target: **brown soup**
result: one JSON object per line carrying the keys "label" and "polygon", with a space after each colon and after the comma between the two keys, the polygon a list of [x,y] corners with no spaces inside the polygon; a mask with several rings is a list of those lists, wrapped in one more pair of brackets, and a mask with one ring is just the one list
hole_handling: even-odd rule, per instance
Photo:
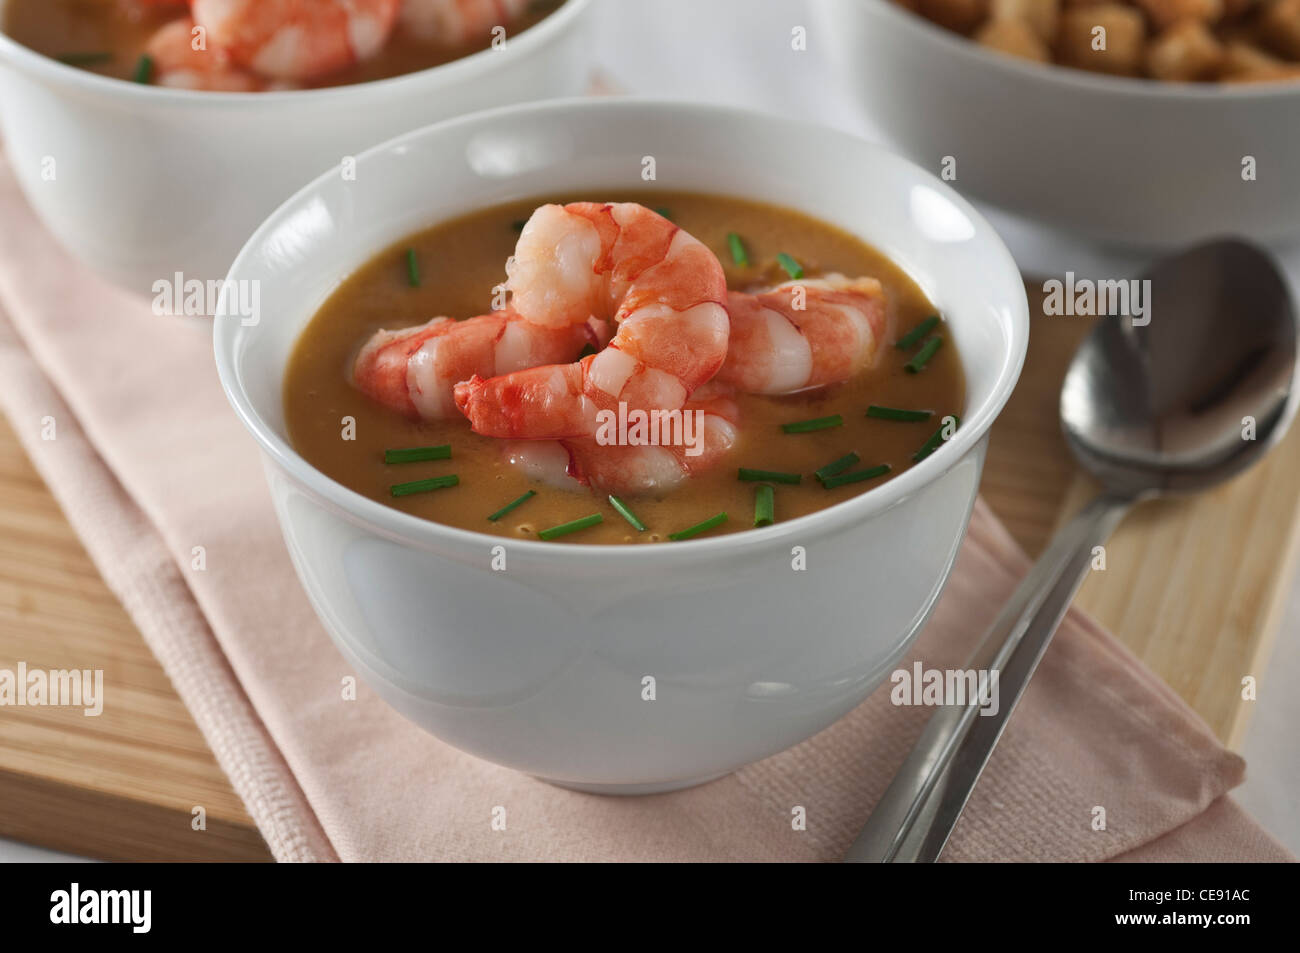
{"label": "brown soup", "polygon": [[[167,4],[155,6],[127,0],[8,0],[0,29],[16,41],[51,58],[105,76],[133,81],[148,43],[159,28],[187,12]],[[308,88],[348,85],[389,78],[441,65],[487,48],[492,38],[488,33],[467,44],[452,48],[431,44],[408,34],[399,21],[381,51],[374,57],[301,85]],[[516,19],[504,25],[511,37],[527,29],[558,9],[564,0],[534,0]]]}
{"label": "brown soup", "polygon": [[[647,531],[638,533],[601,494],[579,487],[569,491],[532,481],[502,457],[501,441],[472,433],[466,420],[415,421],[372,401],[350,386],[346,375],[360,347],[376,330],[420,325],[436,314],[465,318],[488,311],[491,289],[503,280],[503,264],[514,248],[520,224],[539,203],[577,201],[573,196],[515,202],[438,225],[390,248],[346,279],[302,332],[286,371],[284,402],[290,440],[304,458],[329,477],[371,499],[438,523],[514,539],[536,539],[540,531],[599,512],[603,522],[556,540],[583,543],[657,542],[725,511],[729,518],[706,535],[737,532],[753,526],[758,483],[738,480],[740,467],[801,474],[799,485],[774,485],[775,520],[788,521],[866,492],[914,465],[913,458],[940,428],[944,416],[962,414],[965,384],[959,357],[942,322],[934,330],[947,340],[917,374],[903,367],[919,351],[886,345],[878,364],[841,385],[779,397],[740,395],[740,440],[726,462],[662,496],[626,500]],[[604,201],[637,201],[667,216],[718,254],[732,290],[749,291],[788,279],[776,260],[781,252],[794,258],[809,279],[828,272],[875,277],[883,284],[894,326],[902,335],[936,312],[915,284],[887,258],[848,233],[795,211],[738,199],[696,194],[660,193],[599,198]],[[854,471],[888,463],[891,471],[882,477],[826,489],[813,472],[852,452],[861,458]],[[384,450],[445,444],[452,446],[451,460],[389,465],[384,462]],[[454,487],[394,499],[391,485],[454,473],[460,480]],[[869,406],[932,411],[925,420],[899,421],[865,416]],[[843,425],[806,433],[785,433],[781,425],[839,414]],[[736,266],[729,252],[728,233],[742,235],[750,266]],[[487,517],[530,490],[537,494],[495,522]],[[420,284],[412,288],[407,257],[412,248],[419,263]],[[354,439],[344,439],[344,417],[355,418]]]}

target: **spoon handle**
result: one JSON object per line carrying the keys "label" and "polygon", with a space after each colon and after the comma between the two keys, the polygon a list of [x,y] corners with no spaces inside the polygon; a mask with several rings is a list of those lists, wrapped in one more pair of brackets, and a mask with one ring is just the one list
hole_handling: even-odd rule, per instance
{"label": "spoon handle", "polygon": [[[1094,547],[1104,542],[1131,506],[1132,499],[1102,494],[1082,509],[1057,535],[1030,570],[968,660],[967,669],[990,672],[991,697],[974,697],[965,705],[938,708],[844,859],[849,862],[910,862],[935,860],[944,846],[1010,716],[1092,563]],[[992,713],[980,714],[986,706]]]}

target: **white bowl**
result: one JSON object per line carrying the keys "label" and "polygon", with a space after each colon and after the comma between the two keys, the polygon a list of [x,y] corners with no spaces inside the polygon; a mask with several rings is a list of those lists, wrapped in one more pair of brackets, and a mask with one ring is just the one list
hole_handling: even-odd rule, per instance
{"label": "white bowl", "polygon": [[[628,100],[574,100],[487,112],[413,132],[364,154],[355,183],[322,176],[281,207],[251,238],[229,272],[231,281],[261,281],[263,319],[253,327],[223,316],[215,322],[216,360],[228,398],[261,447],[278,517],[299,576],[339,650],[391,705],[436,736],[473,754],[564,784],[597,791],[646,792],[694,784],[802,741],[855,707],[891,670],[922,626],[949,574],[975,500],[990,425],[1014,387],[1025,352],[1029,320],[1023,285],[1009,253],[984,219],[949,188],[906,161],[842,132],[725,108]],[[655,156],[659,187],[731,194],[793,207],[858,234],[902,265],[947,317],[967,373],[966,420],[947,446],[879,488],[821,512],[759,530],[680,543],[620,547],[512,541],[423,521],[358,495],[319,473],[288,444],[281,399],[284,368],[298,334],[342,279],[380,250],[415,230],[497,203],[558,192],[601,198],[641,186],[642,157]],[[491,571],[492,548],[506,546],[507,571]],[[792,548],[805,548],[807,571],[792,569]],[[655,679],[655,701],[642,700],[646,677]]]}
{"label": "white bowl", "polygon": [[[149,293],[154,282],[181,272],[186,279],[219,280],[252,230],[280,203],[312,176],[340,166],[345,157],[417,126],[488,107],[581,93],[589,80],[592,0],[569,0],[559,10],[504,44],[435,68],[375,82],[314,90],[250,93],[203,92],[138,85],[79,70],[36,53],[0,33],[0,129],[18,181],[41,219],[69,251],[101,274],[129,289]],[[45,178],[52,158],[56,178]]]}
{"label": "white bowl", "polygon": [[[1154,248],[1191,243],[1214,236],[1237,234],[1265,241],[1300,235],[1300,190],[1294,176],[1300,169],[1300,82],[1234,85],[1182,84],[1104,76],[1062,67],[1025,62],[992,52],[884,0],[830,0],[820,6],[842,78],[874,122],[908,157],[937,173],[945,156],[956,159],[956,189],[1052,226],[1113,242]],[[1243,181],[1243,158],[1255,157],[1257,180]]]}

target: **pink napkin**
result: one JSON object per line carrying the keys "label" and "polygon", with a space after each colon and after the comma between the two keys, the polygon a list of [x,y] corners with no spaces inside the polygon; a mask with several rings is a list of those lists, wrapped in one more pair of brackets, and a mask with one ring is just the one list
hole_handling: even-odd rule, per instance
{"label": "pink napkin", "polygon": [[[315,619],[290,567],[266,490],[256,449],[225,403],[213,368],[208,321],[153,316],[148,301],[108,287],[71,261],[36,222],[4,165],[0,166],[0,403],[98,565],[158,656],[277,858],[284,860],[833,860],[844,852],[920,730],[929,710],[891,706],[887,686],[834,726],[795,748],[693,790],[636,799],[571,793],[464,754],[417,730],[362,686],[356,701],[341,700],[340,680],[351,673]],[[1284,860],[1290,857],[1224,795],[1243,777],[1243,761],[1219,745],[1196,715],[1106,632],[1078,612],[1069,614],[950,841],[946,860]],[[991,511],[979,504],[952,580],[910,659],[938,668],[958,666],[1028,564]],[[41,440],[41,419],[56,418],[57,440]],[[206,549],[206,570],[191,569],[192,547]],[[791,830],[795,806],[806,809],[807,830]],[[507,830],[491,828],[496,806],[507,808]],[[1106,830],[1092,829],[1095,806],[1105,807]]]}

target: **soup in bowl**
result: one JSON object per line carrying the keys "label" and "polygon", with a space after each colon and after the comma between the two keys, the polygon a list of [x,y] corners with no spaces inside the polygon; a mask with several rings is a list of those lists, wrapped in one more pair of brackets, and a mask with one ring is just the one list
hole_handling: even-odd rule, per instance
{"label": "soup in bowl", "polygon": [[[658,191],[611,204],[537,198],[487,209],[406,238],[362,267],[328,300],[300,337],[285,378],[285,417],[293,445],[315,468],[365,496],[437,522],[513,539],[595,543],[671,542],[761,527],[825,508],[906,472],[956,431],[963,411],[964,383],[959,357],[940,315],[904,272],[858,238],[794,211],[726,197]],[[549,296],[566,294],[564,257],[550,255],[556,243],[597,234],[591,220],[611,223],[607,275],[583,263],[602,300],[584,300],[573,321],[556,327],[539,323],[556,309]],[[725,339],[678,347],[700,322],[727,325]],[[712,276],[717,307],[699,306],[696,284]],[[649,306],[618,308],[643,287],[651,293]],[[610,361],[640,369],[608,383]],[[683,307],[665,314],[661,303],[684,287]],[[504,262],[534,262],[505,280]],[[644,378],[662,374],[666,385],[645,393]],[[356,421],[349,439],[341,439],[341,419]],[[561,393],[554,384],[569,379],[579,386]]]}
{"label": "soup in bowl", "polygon": [[[317,45],[285,41],[291,30],[258,20],[249,43],[225,42],[230,23],[215,17],[206,31],[189,19],[184,2],[133,0],[0,0],[0,131],[18,182],[43,223],[76,258],[119,285],[161,300],[159,283],[177,298],[189,282],[218,283],[248,235],[275,207],[311,176],[331,169],[343,179],[358,151],[419,125],[490,107],[582,93],[590,80],[590,0],[569,0],[537,6],[502,0],[467,5],[438,0],[386,0],[389,19],[340,22],[323,58],[305,54]],[[407,10],[486,7],[485,16],[426,37],[430,25]],[[236,9],[249,19],[292,4],[213,1],[194,5],[194,15]],[[313,5],[308,27],[321,30],[332,21],[318,12],[333,3]],[[368,4],[338,4],[339,9],[370,10]]]}
{"label": "soup in bowl", "polygon": [[[595,791],[646,792],[694,784],[800,742],[850,710],[887,676],[920,630],[950,573],[976,494],[990,424],[1015,386],[1029,324],[1023,285],[1011,257],[985,221],[949,188],[904,160],[841,132],[718,107],[616,100],[563,102],[482,113],[415,132],[359,156],[356,180],[318,179],[274,213],[235,260],[224,294],[257,282],[262,310],[250,319],[223,308],[214,328],[217,364],[230,401],[263,450],[274,503],[297,573],[337,647],[391,705],[442,739],[476,755],[563,784]],[[695,459],[674,445],[601,444],[588,430],[608,394],[641,409],[633,381],[655,381],[661,410],[708,399],[706,414],[726,418]],[[449,372],[430,343],[467,336],[471,321],[489,330],[475,357]],[[573,294],[596,329],[541,317]],[[561,338],[526,359],[506,335],[542,335],[544,323]],[[515,445],[560,447],[561,466],[531,458]],[[813,353],[835,345],[858,355],[838,369]],[[770,333],[744,332],[744,309],[752,305]],[[797,331],[775,348],[782,320]],[[636,338],[649,325],[672,333]],[[623,466],[647,453],[654,464]],[[584,292],[588,274],[607,276]]]}

